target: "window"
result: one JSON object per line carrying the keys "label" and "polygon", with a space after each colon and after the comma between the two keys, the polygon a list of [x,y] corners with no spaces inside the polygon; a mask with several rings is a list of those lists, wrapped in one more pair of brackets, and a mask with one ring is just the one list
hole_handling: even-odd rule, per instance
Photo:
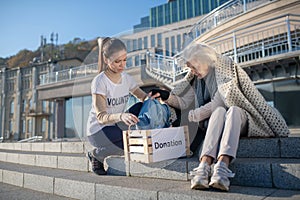
{"label": "window", "polygon": [[24,118],[22,121],[22,132],[23,134],[26,133],[26,120]]}
{"label": "window", "polygon": [[47,112],[47,102],[46,101],[42,101],[42,111],[43,113]]}
{"label": "window", "polygon": [[135,55],[135,66],[139,66],[140,64],[140,59],[138,54],[136,57]]}
{"label": "window", "polygon": [[27,124],[28,128],[28,133],[32,133],[32,119],[29,119],[28,122],[28,126]]}
{"label": "window", "polygon": [[159,33],[157,35],[157,45],[158,47],[162,47],[162,35],[163,34]]}
{"label": "window", "polygon": [[133,50],[132,48],[133,51],[137,50],[137,40],[135,38],[133,41]]}
{"label": "window", "polygon": [[142,38],[139,38],[138,41],[138,50],[141,50],[142,49],[143,41],[142,43]]}
{"label": "window", "polygon": [[180,51],[181,51],[182,42],[181,41],[181,36],[179,33],[177,36],[177,50]]}
{"label": "window", "polygon": [[132,67],[132,57],[128,57],[126,63],[126,67],[128,68]]}
{"label": "window", "polygon": [[165,54],[166,56],[170,56],[170,51],[169,42],[169,38],[165,38]]}
{"label": "window", "polygon": [[11,119],[9,122],[9,131],[10,133],[13,132],[13,121]]}
{"label": "window", "polygon": [[128,52],[131,52],[132,51],[131,44],[131,40],[127,40],[126,43],[126,47]]}
{"label": "window", "polygon": [[155,35],[153,33],[151,36],[151,47],[155,47],[156,44],[155,39]]}
{"label": "window", "polygon": [[26,103],[27,103],[25,98],[22,102],[22,112],[26,112]]}
{"label": "window", "polygon": [[10,104],[10,114],[13,114],[14,112],[14,100],[12,100]]}
{"label": "window", "polygon": [[177,53],[176,50],[175,40],[175,36],[172,36],[171,39],[171,56],[175,55]]}
{"label": "window", "polygon": [[42,119],[41,132],[44,133],[46,132],[46,119],[44,118]]}
{"label": "window", "polygon": [[147,49],[148,47],[148,37],[146,35],[143,40],[145,41],[143,41],[144,43],[144,49]]}

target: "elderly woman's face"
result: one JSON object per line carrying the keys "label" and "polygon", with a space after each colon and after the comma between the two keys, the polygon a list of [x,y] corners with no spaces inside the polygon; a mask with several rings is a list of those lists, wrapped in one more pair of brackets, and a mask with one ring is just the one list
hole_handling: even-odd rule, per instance
{"label": "elderly woman's face", "polygon": [[200,61],[195,60],[191,60],[186,63],[187,65],[187,67],[189,67],[194,75],[195,75],[199,78],[201,79],[205,77],[208,74],[209,70],[209,66],[206,64],[198,62]]}

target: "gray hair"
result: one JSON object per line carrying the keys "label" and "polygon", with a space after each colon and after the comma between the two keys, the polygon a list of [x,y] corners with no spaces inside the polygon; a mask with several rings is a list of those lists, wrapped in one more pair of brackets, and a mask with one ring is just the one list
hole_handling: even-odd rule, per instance
{"label": "gray hair", "polygon": [[190,45],[189,45],[184,49],[182,54],[183,58],[186,62],[193,60],[199,61],[201,63],[206,64],[209,66],[213,66],[213,65],[217,60],[217,52],[211,47],[205,44],[201,43],[194,43]]}

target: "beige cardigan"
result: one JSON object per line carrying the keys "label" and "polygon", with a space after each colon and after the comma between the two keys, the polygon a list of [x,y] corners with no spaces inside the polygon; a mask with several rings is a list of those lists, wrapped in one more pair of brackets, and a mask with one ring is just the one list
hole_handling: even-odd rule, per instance
{"label": "beige cardigan", "polygon": [[219,56],[216,64],[215,65],[215,74],[219,92],[224,101],[225,105],[228,107],[233,106],[237,106],[245,110],[248,118],[248,137],[285,137],[289,135],[289,130],[285,121],[277,110],[269,106],[263,97],[254,85],[249,77],[244,70],[233,62],[230,58],[223,56]]}

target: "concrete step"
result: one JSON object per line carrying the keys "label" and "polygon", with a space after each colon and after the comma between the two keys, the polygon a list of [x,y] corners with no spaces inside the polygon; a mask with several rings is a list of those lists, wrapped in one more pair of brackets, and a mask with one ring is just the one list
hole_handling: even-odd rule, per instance
{"label": "concrete step", "polygon": [[[232,184],[235,185],[257,187],[269,187],[285,189],[300,189],[300,159],[282,158],[237,158],[230,166],[231,170],[236,173],[235,177],[232,180]],[[124,158],[122,157],[113,156],[106,158],[105,162],[108,166],[108,171],[110,174],[121,175],[125,175],[125,174],[136,177],[141,177],[176,180],[190,180],[189,172],[198,166],[199,162],[197,158],[188,158],[175,160],[171,160],[147,164],[143,163],[131,162],[124,163]]]}
{"label": "concrete step", "polygon": [[171,199],[212,199],[265,199],[269,200],[282,199],[300,199],[300,190],[282,190],[274,188],[247,187],[239,186],[231,186],[230,192],[217,192],[213,190],[202,191],[200,190],[190,190],[190,181],[181,181],[154,179],[149,178],[118,176],[98,176],[93,173],[47,168],[23,165],[11,163],[0,162],[0,182],[45,193],[77,199],[94,199],[98,200],[113,199],[149,199],[158,200],[162,199],[166,200]]}
{"label": "concrete step", "polygon": [[47,200],[75,200],[72,198],[64,197],[52,194],[40,192],[33,190],[23,188],[8,184],[0,183],[0,200]]}
{"label": "concrete step", "polygon": [[67,153],[51,152],[31,151],[9,150],[2,149],[0,152],[0,161],[13,163],[22,164],[33,166],[37,166],[54,168],[74,170],[81,171],[90,171],[90,164],[87,157],[84,153]]}
{"label": "concrete step", "polygon": [[0,143],[0,151],[1,149],[8,150],[29,151],[42,152],[46,152],[67,153],[85,153],[86,151],[86,147],[83,142],[79,141],[67,142],[63,141],[55,142],[35,142],[29,143],[31,142],[25,143],[20,143],[16,142],[10,143]]}
{"label": "concrete step", "polygon": [[[244,158],[250,157],[257,158],[257,157],[264,158],[300,158],[300,137],[288,137],[286,138],[242,138],[239,143],[239,149],[238,147],[237,157]],[[88,150],[85,149],[91,149],[89,144],[79,141],[75,142],[45,142],[23,143],[0,143],[0,149],[7,150],[29,151],[42,152],[70,153],[84,153]]]}

